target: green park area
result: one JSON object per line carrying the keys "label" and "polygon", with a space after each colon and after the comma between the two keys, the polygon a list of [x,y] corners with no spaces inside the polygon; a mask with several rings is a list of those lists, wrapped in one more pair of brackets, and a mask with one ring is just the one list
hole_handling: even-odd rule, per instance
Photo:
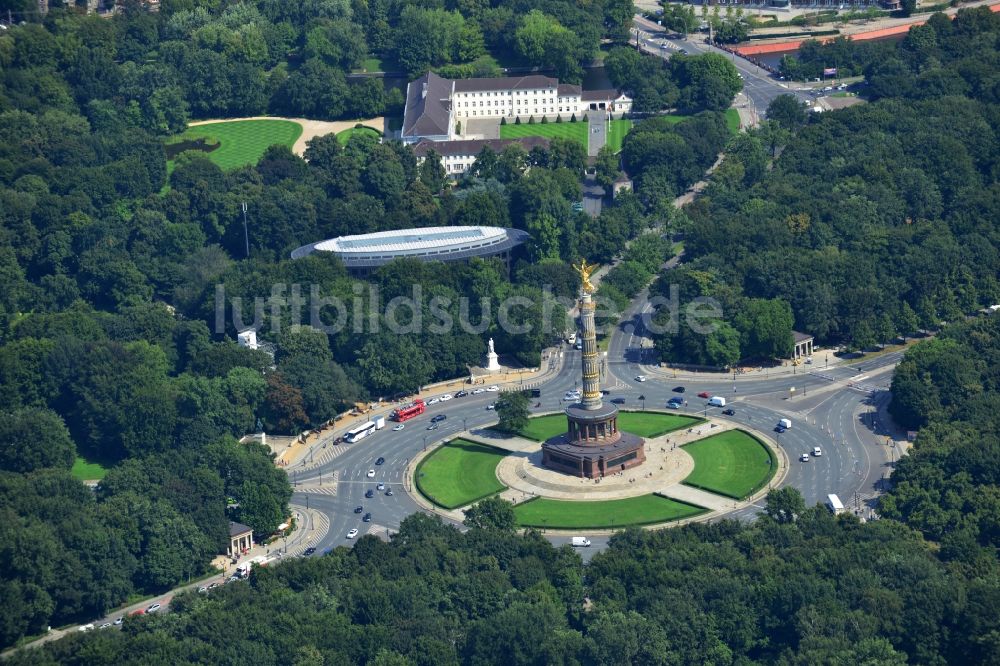
{"label": "green park area", "polygon": [[[732,134],[738,133],[740,129],[740,118],[737,110],[733,108],[729,108],[724,113],[725,120],[727,127]],[[687,115],[670,114],[670,115],[659,116],[671,124],[676,124],[691,117]]]}
{"label": "green park area", "polygon": [[75,461],[71,469],[71,473],[73,477],[82,481],[97,480],[103,479],[108,470],[100,464],[95,462],[89,462],[83,458],[78,456]]}
{"label": "green park area", "polygon": [[[694,426],[703,421],[699,418],[655,412],[623,412],[618,413],[618,429],[646,438],[658,437],[673,431]],[[544,441],[551,437],[564,433],[567,429],[567,419],[564,414],[558,413],[530,419],[528,426],[517,434],[523,437],[536,441]]]}
{"label": "green park area", "polygon": [[455,439],[440,447],[418,465],[415,475],[417,488],[425,497],[439,506],[449,509],[461,507],[499,492],[505,489],[496,476],[496,467],[507,452],[495,448],[463,439]]}
{"label": "green park area", "polygon": [[518,524],[524,527],[532,527],[558,529],[612,529],[633,525],[644,525],[662,523],[690,517],[703,513],[705,509],[656,495],[652,494],[631,498],[595,501],[570,501],[539,498],[517,505],[514,509]]}
{"label": "green park area", "polygon": [[[532,136],[542,137],[550,139],[555,138],[571,139],[580,143],[586,148],[588,144],[588,131],[589,123],[585,121],[567,122],[527,123],[522,121],[521,124],[508,124],[500,126],[500,139],[514,139]],[[613,147],[616,152],[620,151],[625,136],[631,128],[633,121],[626,119],[611,120],[607,139],[607,143]]]}
{"label": "green park area", "polygon": [[210,160],[226,171],[243,166],[256,164],[269,146],[279,144],[291,148],[302,133],[302,126],[294,122],[283,120],[262,119],[220,122],[190,127],[183,133],[169,140],[166,146],[168,161],[168,169],[172,171],[172,159],[183,150],[199,150],[205,152]]}
{"label": "green park area", "polygon": [[360,126],[341,131],[336,136],[337,140],[340,145],[346,145],[353,135],[369,135],[377,139],[381,138],[382,134],[373,128],[365,126]]}
{"label": "green park area", "polygon": [[684,451],[691,455],[695,462],[695,469],[682,483],[737,499],[743,499],[764,486],[771,478],[777,469],[777,461],[772,451],[756,438],[741,430],[731,430],[684,445]]}

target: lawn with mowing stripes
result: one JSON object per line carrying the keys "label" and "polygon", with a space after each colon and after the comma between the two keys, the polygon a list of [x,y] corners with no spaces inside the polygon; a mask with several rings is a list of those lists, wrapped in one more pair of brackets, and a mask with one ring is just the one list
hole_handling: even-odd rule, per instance
{"label": "lawn with mowing stripes", "polygon": [[[657,437],[682,428],[689,428],[703,421],[699,418],[655,412],[622,412],[618,414],[618,429],[646,438]],[[518,434],[523,437],[537,441],[544,441],[551,437],[564,433],[567,429],[567,418],[563,413],[531,418],[528,426]]]}
{"label": "lawn with mowing stripes", "polygon": [[705,512],[703,508],[680,502],[657,495],[651,494],[627,499],[591,501],[572,501],[538,498],[515,506],[515,514],[519,525],[526,527],[536,527],[556,529],[611,529],[633,525],[644,525],[660,523],[687,518]]}
{"label": "lawn with mowing stripes", "polygon": [[683,450],[692,456],[695,462],[694,470],[682,483],[737,499],[746,497],[765,485],[777,469],[777,462],[772,451],[756,438],[741,430],[731,430],[684,445]]}
{"label": "lawn with mowing stripes", "polygon": [[617,119],[611,121],[607,136],[607,143],[616,153],[621,151],[623,141],[626,135],[630,130],[632,126],[632,121],[628,119]]}
{"label": "lawn with mowing stripes", "polygon": [[555,137],[575,140],[586,147],[588,139],[588,123],[584,121],[555,123],[555,122],[529,124],[523,121],[520,125],[510,123],[500,126],[500,139],[514,139],[532,136],[542,137],[550,139]]}
{"label": "lawn with mowing stripes", "polygon": [[507,455],[505,451],[463,439],[455,439],[443,445],[420,463],[415,472],[417,489],[428,499],[438,505],[450,509],[457,508],[502,491],[506,488],[496,477],[496,468],[501,459]]}
{"label": "lawn with mowing stripes", "polygon": [[206,153],[209,159],[225,170],[235,169],[242,166],[256,164],[269,146],[277,144],[285,145],[291,148],[302,133],[302,126],[292,121],[266,119],[223,122],[189,127],[183,134],[171,140],[172,143],[203,138],[219,143],[219,148]]}

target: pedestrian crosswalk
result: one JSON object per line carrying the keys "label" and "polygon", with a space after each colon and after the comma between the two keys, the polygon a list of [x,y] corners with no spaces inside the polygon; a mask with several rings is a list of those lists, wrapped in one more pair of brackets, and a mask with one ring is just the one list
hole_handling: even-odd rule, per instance
{"label": "pedestrian crosswalk", "polygon": [[372,523],[365,532],[366,535],[373,535],[378,537],[382,539],[387,539],[388,529],[386,526],[376,524]]}
{"label": "pedestrian crosswalk", "polygon": [[[331,443],[326,443],[325,448],[317,447],[314,451],[310,459],[307,460],[306,468],[322,466],[338,457],[346,451],[348,447],[343,444],[335,445]],[[312,463],[307,461],[311,459]]]}
{"label": "pedestrian crosswalk", "polygon": [[313,494],[332,496],[337,496],[339,483],[339,471],[335,470],[326,477],[321,485],[318,480],[305,484],[298,484],[295,491]]}

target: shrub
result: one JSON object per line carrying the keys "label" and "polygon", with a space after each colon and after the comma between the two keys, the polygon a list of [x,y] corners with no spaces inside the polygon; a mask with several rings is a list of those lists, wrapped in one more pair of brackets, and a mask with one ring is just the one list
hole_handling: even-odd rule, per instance
{"label": "shrub", "polygon": [[506,117],[502,117],[500,123],[500,125],[505,125],[507,124]]}
{"label": "shrub", "polygon": [[528,123],[529,124],[535,124],[535,121],[533,115],[531,116],[529,116]]}
{"label": "shrub", "polygon": [[515,119],[515,125],[519,125],[521,124],[521,120],[519,116],[518,115]]}
{"label": "shrub", "polygon": [[461,122],[459,121],[460,122],[456,122],[456,127],[455,131],[457,135],[461,135]]}
{"label": "shrub", "polygon": [[577,122],[577,119],[575,113],[573,113],[571,117],[570,122]]}
{"label": "shrub", "polygon": [[563,122],[561,116],[562,115],[557,115],[555,121],[557,124]]}
{"label": "shrub", "polygon": [[547,124],[548,121],[546,116],[542,116],[541,120],[541,124]]}

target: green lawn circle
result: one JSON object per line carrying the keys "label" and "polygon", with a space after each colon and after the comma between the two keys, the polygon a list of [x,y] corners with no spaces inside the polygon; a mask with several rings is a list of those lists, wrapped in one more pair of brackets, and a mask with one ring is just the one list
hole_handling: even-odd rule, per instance
{"label": "green lawn circle", "polygon": [[[618,429],[646,438],[654,438],[678,430],[692,427],[704,422],[702,418],[663,412],[643,411],[618,411]],[[518,433],[522,437],[541,442],[567,431],[567,416],[562,412],[531,418],[527,427]]]}
{"label": "green lawn circle", "polygon": [[490,446],[459,438],[447,442],[421,461],[415,471],[415,484],[420,493],[431,502],[446,509],[454,509],[469,504],[507,489],[496,477],[496,467],[508,452]]}
{"label": "green lawn circle", "polygon": [[515,513],[519,526],[526,527],[573,530],[590,529],[615,529],[629,526],[659,524],[688,518],[704,513],[706,509],[655,494],[609,500],[583,501],[559,500],[544,498],[537,498],[515,506]]}
{"label": "green lawn circle", "polygon": [[694,471],[682,482],[687,485],[736,499],[743,499],[766,485],[777,471],[778,464],[774,451],[753,435],[739,429],[727,431],[686,444],[683,448],[695,461]]}

